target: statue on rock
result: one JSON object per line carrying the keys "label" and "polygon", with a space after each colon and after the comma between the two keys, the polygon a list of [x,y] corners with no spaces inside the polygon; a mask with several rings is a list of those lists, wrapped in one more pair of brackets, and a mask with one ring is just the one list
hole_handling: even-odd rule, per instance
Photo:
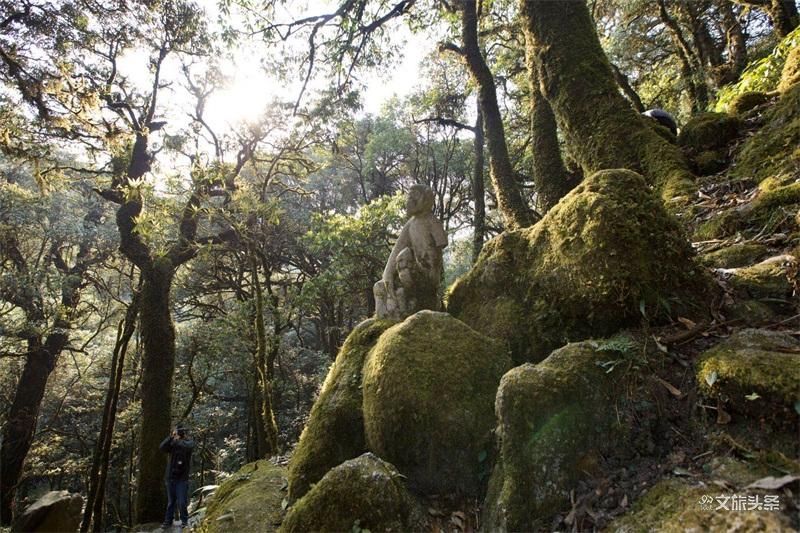
{"label": "statue on rock", "polygon": [[417,184],[410,188],[406,202],[406,211],[409,219],[402,229],[387,261],[381,280],[376,283],[373,288],[376,304],[376,317],[400,320],[422,309],[438,311],[441,306],[441,283],[443,271],[442,251],[447,245],[447,236],[441,223],[432,213],[434,198],[432,190],[427,185]]}

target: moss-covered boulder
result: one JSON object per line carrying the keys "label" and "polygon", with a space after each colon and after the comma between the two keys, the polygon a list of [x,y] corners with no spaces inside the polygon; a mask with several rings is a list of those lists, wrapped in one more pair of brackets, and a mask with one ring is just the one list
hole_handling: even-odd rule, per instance
{"label": "moss-covered boulder", "polygon": [[[636,502],[631,511],[610,524],[606,530],[619,533],[627,533],[655,531],[670,533],[681,533],[689,531],[733,531],[745,533],[753,533],[765,531],[778,532],[794,531],[788,518],[781,512],[758,510],[716,510],[719,504],[715,496],[731,496],[727,491],[702,485],[693,485],[677,479],[669,479],[660,482],[650,489],[645,496]],[[764,502],[764,498],[761,494],[759,501]]]}
{"label": "moss-covered boulder", "polygon": [[765,116],[765,125],[746,140],[733,161],[733,172],[735,176],[750,178],[760,181],[770,177],[784,175],[788,176],[793,175],[800,164],[800,107],[800,83],[789,88],[769,110]]}
{"label": "moss-covered boulder", "polygon": [[794,280],[790,278],[797,273],[797,260],[791,255],[785,254],[772,257],[751,266],[740,268],[722,269],[718,271],[732,288],[736,297],[743,299],[752,299],[759,300],[779,310],[789,310],[793,305]]}
{"label": "moss-covered boulder", "polygon": [[286,468],[272,463],[268,460],[262,460],[246,465],[220,485],[211,498],[199,529],[203,533],[221,533],[231,531],[256,531],[265,532],[276,531],[283,517],[282,501],[285,496]]}
{"label": "moss-covered boulder", "polygon": [[769,101],[770,96],[763,92],[757,91],[745,91],[735,96],[728,105],[729,111],[734,114],[743,114]]}
{"label": "moss-covered boulder", "polygon": [[487,474],[493,440],[492,433],[495,423],[493,404],[500,377],[511,367],[511,361],[503,345],[478,333],[462,322],[445,313],[422,311],[384,332],[364,365],[363,402],[366,437],[369,449],[393,464],[407,477],[412,488],[430,494],[477,494],[482,477]]}
{"label": "moss-covered boulder", "polygon": [[552,350],[570,341],[609,335],[628,325],[638,324],[644,311],[650,320],[658,318],[657,311],[667,308],[692,314],[691,306],[702,301],[708,290],[707,278],[694,263],[693,254],[677,223],[665,210],[639,175],[628,170],[607,170],[591,175],[566,196],[538,223],[530,228],[504,233],[486,244],[475,266],[451,287],[448,299],[448,311],[475,329],[488,335],[508,342],[515,362],[539,361]]}
{"label": "moss-covered boulder", "polygon": [[798,418],[796,407],[800,401],[800,342],[787,333],[766,330],[746,329],[734,334],[701,355],[696,362],[696,374],[701,393],[722,400],[734,412],[755,417],[760,420],[776,420],[779,424],[788,423],[796,427]]}
{"label": "moss-covered boulder", "polygon": [[537,365],[527,364],[514,368],[503,377],[496,399],[497,430],[500,446],[498,461],[491,479],[485,506],[485,522],[488,530],[533,531],[549,525],[551,517],[569,505],[569,493],[582,474],[602,450],[614,445],[620,433],[616,425],[615,406],[622,384],[621,369],[608,374],[599,364],[622,356],[603,349],[602,341],[587,341],[564,346]]}
{"label": "moss-covered boulder", "polygon": [[417,503],[404,486],[403,478],[392,465],[368,453],[357,458],[349,460],[331,470],[303,497],[290,508],[279,531],[287,533],[365,531],[389,531],[400,532],[421,530],[424,526],[423,515]]}
{"label": "moss-covered boulder", "polygon": [[723,149],[738,136],[740,125],[739,119],[729,114],[708,112],[695,115],[682,129],[678,138],[679,145],[694,153],[710,150],[718,150]]}
{"label": "moss-covered boulder", "polygon": [[698,257],[700,263],[706,266],[714,268],[736,268],[743,267],[754,264],[760,259],[767,255],[768,251],[765,245],[754,243],[738,243],[718,249],[708,253],[703,254]]}
{"label": "moss-covered boulder", "polygon": [[327,376],[319,396],[312,409],[307,423],[302,433],[289,465],[289,500],[294,501],[308,491],[311,485],[321,479],[328,470],[348,459],[354,458],[367,451],[363,427],[362,402],[362,367],[367,354],[379,337],[394,322],[370,318],[358,325],[347,338]]}
{"label": "moss-covered boulder", "polygon": [[709,175],[723,170],[727,165],[729,160],[728,147],[738,136],[741,123],[737,117],[721,113],[703,113],[693,117],[684,127],[679,134],[678,143],[687,154],[696,172],[701,175]]}

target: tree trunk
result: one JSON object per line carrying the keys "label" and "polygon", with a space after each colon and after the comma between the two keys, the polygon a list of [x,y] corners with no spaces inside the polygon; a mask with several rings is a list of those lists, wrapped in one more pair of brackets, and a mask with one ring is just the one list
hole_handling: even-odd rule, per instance
{"label": "tree trunk", "polygon": [[1,503],[0,512],[3,526],[11,524],[13,504],[17,486],[21,478],[25,459],[33,441],[39,410],[49,375],[55,367],[58,357],[67,343],[67,333],[55,332],[48,335],[44,343],[38,338],[28,339],[28,352],[22,374],[16,389],[5,427],[0,452],[0,491]]}
{"label": "tree trunk", "polygon": [[768,13],[772,21],[776,32],[780,38],[785,37],[795,29],[800,23],[800,17],[794,0],[771,0],[771,4],[768,9]]}
{"label": "tree trunk", "polygon": [[142,271],[141,306],[141,332],[143,344],[141,395],[141,427],[139,461],[139,475],[137,481],[136,504],[136,523],[154,522],[163,519],[166,499],[164,476],[166,465],[166,455],[158,449],[160,442],[170,433],[171,425],[172,387],[175,362],[175,333],[170,310],[170,290],[174,272],[173,264],[165,258],[153,260],[153,266]]}
{"label": "tree trunk", "polygon": [[628,77],[614,64],[610,63],[613,75],[615,80],[634,109],[639,113],[643,113],[646,109],[640,97],[630,84]]}
{"label": "tree trunk", "polygon": [[90,477],[88,494],[80,529],[82,533],[88,531],[92,521],[94,531],[102,531],[103,521],[103,508],[105,496],[105,486],[107,478],[110,453],[123,374],[124,365],[128,344],[135,330],[135,325],[138,314],[138,297],[134,296],[133,300],[128,308],[124,319],[120,326],[117,340],[112,354],[111,377],[106,395],[102,422],[95,451]]}
{"label": "tree trunk", "polygon": [[660,19],[669,29],[676,47],[681,66],[681,73],[690,95],[694,112],[701,112],[706,110],[709,100],[707,87],[702,72],[702,65],[684,35],[678,22],[668,13],[665,0],[658,0]]}
{"label": "tree trunk", "polygon": [[264,316],[264,297],[262,287],[259,279],[256,259],[253,250],[250,253],[254,291],[255,307],[255,316],[254,325],[256,336],[256,394],[258,410],[256,412],[257,426],[263,434],[259,437],[259,459],[270,457],[277,454],[277,427],[272,407],[271,392],[271,382],[272,374],[267,354],[267,340]]}
{"label": "tree trunk", "polygon": [[546,0],[521,0],[524,25],[535,50],[537,70],[543,94],[550,104],[570,152],[587,175],[602,169],[626,168],[641,172],[666,201],[694,190],[693,176],[681,151],[659,135],[630,106],[618,90],[608,60],[603,52],[586,4],[583,0],[568,0],[557,2]]}
{"label": "tree trunk", "polygon": [[486,141],[489,157],[490,175],[497,199],[498,206],[507,228],[511,229],[530,226],[535,222],[535,217],[521,193],[508,152],[503,124],[496,93],[496,87],[493,76],[484,59],[478,41],[478,16],[476,2],[472,0],[465,0],[461,3],[463,55],[470,72],[478,87],[478,99],[483,113]]}
{"label": "tree trunk", "polygon": [[484,244],[486,228],[485,227],[485,198],[484,175],[484,136],[483,117],[480,104],[478,104],[476,122],[473,130],[474,134],[473,146],[474,156],[472,180],[471,186],[474,205],[473,226],[472,264],[476,262]]}
{"label": "tree trunk", "polygon": [[531,132],[531,145],[533,153],[533,166],[532,171],[537,197],[537,208],[540,213],[544,214],[558,202],[570,189],[568,175],[561,156],[561,150],[557,134],[557,124],[551,107],[542,94],[535,63],[535,52],[530,39],[526,37],[526,60],[529,76],[529,80]]}

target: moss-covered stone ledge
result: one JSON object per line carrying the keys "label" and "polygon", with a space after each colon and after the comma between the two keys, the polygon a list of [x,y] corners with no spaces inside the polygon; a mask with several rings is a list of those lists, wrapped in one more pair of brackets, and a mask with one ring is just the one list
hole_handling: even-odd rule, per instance
{"label": "moss-covered stone ledge", "polygon": [[705,309],[711,285],[709,276],[695,264],[692,251],[676,221],[670,216],[639,174],[626,170],[606,170],[592,175],[567,195],[533,227],[502,234],[486,244],[475,266],[451,287],[448,298],[448,311],[478,331],[508,343],[516,364],[539,361],[552,350],[572,341],[609,335],[627,326],[638,325],[644,308],[648,320],[655,321],[665,317],[667,309],[695,316]]}
{"label": "moss-covered stone ledge", "polygon": [[696,362],[696,375],[701,394],[720,400],[731,413],[760,421],[771,422],[779,428],[797,429],[800,416],[796,409],[800,402],[800,342],[785,332],[754,329],[745,329],[734,334],[701,355]]}
{"label": "moss-covered stone ledge", "polygon": [[569,506],[569,493],[588,465],[593,463],[598,453],[616,444],[623,434],[615,415],[615,404],[619,399],[624,380],[621,369],[608,374],[599,364],[620,356],[599,348],[598,342],[587,341],[568,345],[554,352],[538,365],[527,364],[514,368],[503,377],[497,394],[495,410],[498,421],[499,456],[490,482],[484,513],[487,530],[533,531],[549,525],[551,517]]}
{"label": "moss-covered stone ledge", "polygon": [[511,360],[502,344],[479,333],[446,313],[420,311],[385,332],[369,355],[364,367],[363,406],[367,448],[394,465],[407,477],[410,488],[423,493],[471,496],[477,496],[488,475],[492,458],[495,396],[500,379],[511,366]]}
{"label": "moss-covered stone ledge", "polygon": [[276,465],[267,460],[262,460],[246,465],[222,483],[212,496],[199,529],[201,533],[221,533],[231,531],[252,531],[267,532],[276,531],[283,517],[283,509],[282,502],[284,498],[287,472],[285,467]]}
{"label": "moss-covered stone ledge", "polygon": [[317,400],[312,408],[309,418],[293,454],[289,467],[288,481],[289,501],[293,502],[307,492],[312,484],[320,480],[328,470],[348,459],[354,458],[367,451],[363,427],[362,400],[362,367],[367,354],[383,332],[395,322],[369,318],[357,326],[347,338],[327,376]]}
{"label": "moss-covered stone ledge", "polygon": [[424,530],[424,515],[418,503],[405,487],[403,478],[392,465],[369,453],[347,461],[329,471],[308,493],[290,508],[279,530],[285,533],[371,531],[408,532]]}

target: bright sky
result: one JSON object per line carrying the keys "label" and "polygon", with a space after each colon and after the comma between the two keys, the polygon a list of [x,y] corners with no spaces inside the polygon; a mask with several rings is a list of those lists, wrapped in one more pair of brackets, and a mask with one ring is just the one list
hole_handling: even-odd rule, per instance
{"label": "bright sky", "polygon": [[[213,126],[240,123],[258,115],[274,98],[295,101],[302,85],[300,81],[287,85],[270,76],[262,67],[258,55],[267,53],[263,47],[259,48],[257,42],[250,45],[245,44],[235,55],[234,60],[221,65],[223,74],[230,79],[226,88],[213,95],[208,104],[208,120]],[[409,95],[418,84],[418,72],[421,61],[430,50],[430,41],[419,35],[414,35],[401,20],[394,20],[392,32],[395,38],[404,41],[403,55],[399,62],[382,73],[372,72],[362,73],[361,77],[367,88],[362,97],[365,113],[377,114],[385,102],[394,96]],[[326,13],[335,8],[332,2],[321,0],[312,0],[306,3],[296,2],[291,5],[291,12],[286,12],[286,20],[311,14]],[[218,9],[215,0],[197,0],[208,12],[209,20],[216,20]]]}

